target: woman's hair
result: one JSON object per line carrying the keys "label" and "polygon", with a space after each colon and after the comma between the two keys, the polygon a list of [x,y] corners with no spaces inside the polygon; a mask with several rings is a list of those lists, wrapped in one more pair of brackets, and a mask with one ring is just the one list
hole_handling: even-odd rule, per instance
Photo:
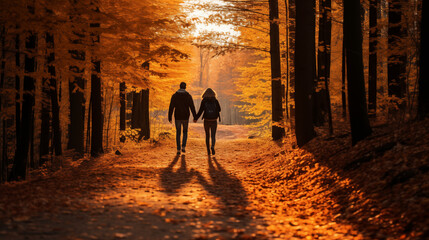
{"label": "woman's hair", "polygon": [[216,97],[216,93],[213,89],[209,88],[207,88],[204,92],[201,97],[203,98],[210,97]]}

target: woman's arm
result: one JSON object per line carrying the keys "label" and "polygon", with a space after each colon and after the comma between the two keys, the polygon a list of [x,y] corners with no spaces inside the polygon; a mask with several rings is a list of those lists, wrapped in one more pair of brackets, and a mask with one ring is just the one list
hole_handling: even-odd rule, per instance
{"label": "woman's arm", "polygon": [[200,105],[200,107],[198,113],[197,113],[195,118],[194,119],[194,120],[198,120],[202,113],[203,113],[205,104],[203,103],[205,103],[205,99],[203,99]]}

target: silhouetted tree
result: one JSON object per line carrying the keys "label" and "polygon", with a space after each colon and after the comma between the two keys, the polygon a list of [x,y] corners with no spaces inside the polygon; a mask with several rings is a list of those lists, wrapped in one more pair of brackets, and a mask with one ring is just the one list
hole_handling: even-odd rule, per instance
{"label": "silhouetted tree", "polygon": [[420,58],[420,66],[419,85],[418,108],[418,115],[421,120],[429,115],[429,77],[428,70],[429,72],[428,57],[428,48],[427,44],[428,38],[428,24],[427,26],[428,18],[429,5],[428,1],[422,1],[422,16],[421,23]]}
{"label": "silhouetted tree", "polygon": [[[101,61],[97,55],[98,54],[93,54],[92,60],[93,67],[91,77],[91,98],[92,120],[91,148],[91,156],[96,157],[103,153],[103,121],[102,102],[101,79]],[[91,23],[90,26],[92,32],[91,35],[93,47],[97,48],[100,41],[100,33],[97,31],[100,31],[100,23]],[[94,13],[95,14],[99,13],[99,4],[97,0],[92,0],[92,5]]]}
{"label": "silhouetted tree", "polygon": [[[126,87],[126,83],[121,81],[119,89],[121,91],[119,92],[120,96],[120,131],[125,131],[126,127]],[[125,141],[125,137],[123,136],[121,136],[120,141],[123,142]]]}
{"label": "silhouetted tree", "polygon": [[406,73],[407,55],[402,43],[402,40],[406,38],[407,34],[403,21],[403,14],[402,12],[407,3],[403,0],[391,0],[389,3],[389,8],[388,19],[389,19],[388,36],[388,94],[393,105],[388,111],[396,117],[397,110],[404,110],[405,106],[406,82]]}
{"label": "silhouetted tree", "polygon": [[[20,122],[20,127],[21,131],[16,149],[17,149],[11,174],[11,180],[26,179],[27,169],[27,163],[33,164],[32,157],[32,147],[34,128],[34,106],[35,100],[34,96],[35,86],[35,79],[31,76],[36,70],[36,59],[34,53],[36,50],[37,40],[37,36],[34,32],[30,32],[25,42],[26,52],[24,62],[24,67],[25,73],[23,83],[22,118]],[[34,14],[34,8],[29,7],[30,14]]]}
{"label": "silhouetted tree", "polygon": [[331,58],[331,30],[332,26],[331,15],[331,0],[320,0],[319,5],[319,31],[318,54],[318,67],[317,80],[315,84],[315,89],[313,97],[314,105],[314,116],[313,116],[315,125],[319,126],[323,125],[326,120],[326,117],[328,117],[328,123],[331,134],[333,129],[332,124],[331,107],[329,89]]}
{"label": "silhouetted tree", "polygon": [[295,112],[296,136],[298,145],[302,146],[313,138],[315,134],[313,126],[312,107],[312,97],[315,72],[315,4],[314,0],[300,0],[296,2],[296,18],[295,71],[297,81],[295,83]]}
{"label": "silhouetted tree", "polygon": [[348,99],[350,120],[352,139],[352,144],[354,144],[371,134],[371,130],[368,119],[367,110],[365,88],[363,68],[362,43],[361,10],[360,0],[348,0],[344,2],[344,37],[346,53],[347,69],[347,81]]}
{"label": "silhouetted tree", "polygon": [[380,0],[370,0],[369,21],[370,26],[369,31],[369,64],[368,69],[369,67],[368,86],[368,109],[370,117],[376,117],[377,99],[377,69],[378,63],[377,56],[378,34],[378,28],[377,23],[379,4],[380,6]]}
{"label": "silhouetted tree", "polygon": [[272,93],[272,138],[275,140],[281,139],[285,134],[285,132],[282,120],[283,120],[282,95],[281,71],[280,54],[279,31],[279,24],[278,1],[276,0],[269,0],[269,9],[270,31],[270,45],[271,67],[271,77],[272,85],[271,83]]}
{"label": "silhouetted tree", "polygon": [[[7,142],[6,135],[6,120],[4,119],[0,119],[0,131],[2,131],[2,137],[0,140],[2,144],[1,143],[0,150],[0,183],[1,183],[7,180],[7,175],[6,177],[4,173],[6,172],[7,168],[7,147],[6,140]],[[4,86],[5,79],[6,53],[6,28],[5,26],[1,26],[0,36],[1,48],[1,60],[0,58],[1,63],[0,68],[1,66],[0,72],[1,70],[0,77],[0,89],[3,90]],[[3,97],[0,93],[0,112],[2,111],[3,107]]]}

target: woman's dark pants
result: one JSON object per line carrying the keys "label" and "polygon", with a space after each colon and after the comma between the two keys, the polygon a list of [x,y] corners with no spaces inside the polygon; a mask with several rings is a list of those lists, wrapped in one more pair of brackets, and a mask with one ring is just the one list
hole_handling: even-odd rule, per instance
{"label": "woman's dark pants", "polygon": [[206,139],[206,143],[207,151],[210,152],[210,136],[211,138],[211,148],[214,148],[216,140],[217,121],[218,120],[209,121],[211,120],[204,120],[204,126]]}

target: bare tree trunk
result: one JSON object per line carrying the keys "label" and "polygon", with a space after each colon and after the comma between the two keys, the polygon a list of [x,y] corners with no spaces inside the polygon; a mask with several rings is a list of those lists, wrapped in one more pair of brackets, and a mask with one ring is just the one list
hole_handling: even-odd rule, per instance
{"label": "bare tree trunk", "polygon": [[51,77],[49,81],[50,85],[50,90],[49,92],[51,104],[52,118],[51,120],[52,124],[53,140],[52,144],[55,151],[56,156],[62,155],[62,146],[61,133],[59,108],[58,95],[58,89],[56,75],[56,70],[53,64],[55,60],[54,43],[55,45],[54,35],[48,33],[46,36],[47,47],[51,50],[48,57],[48,72],[50,73]]}
{"label": "bare tree trunk", "polygon": [[[92,125],[91,148],[91,156],[96,157],[103,153],[103,123],[102,100],[101,71],[101,61],[94,51],[92,60],[93,70],[91,76],[91,80],[92,118]],[[94,30],[91,34],[93,46],[97,49],[100,42],[100,34],[96,32],[100,30],[100,23],[90,23],[90,28]],[[97,0],[93,0],[92,2],[94,14],[99,13],[99,3]]]}
{"label": "bare tree trunk", "polygon": [[377,67],[378,63],[377,56],[378,32],[377,20],[378,16],[379,2],[381,0],[370,0],[370,4],[369,19],[370,23],[369,42],[369,67],[368,90],[368,109],[369,117],[376,117],[377,97],[377,82],[378,76]]}
{"label": "bare tree trunk", "polygon": [[149,108],[149,89],[145,89],[141,91],[141,113],[142,117],[141,126],[141,138],[142,136],[144,140],[146,140],[150,138],[150,127]]}
{"label": "bare tree trunk", "polygon": [[107,122],[106,140],[106,149],[108,149],[109,145],[109,133],[110,129],[111,115],[113,107],[114,97],[114,93],[112,90],[111,99],[110,106]]}
{"label": "bare tree trunk", "polygon": [[365,88],[363,68],[362,43],[362,33],[360,8],[361,10],[360,0],[348,0],[344,2],[344,31],[347,65],[347,81],[349,105],[350,122],[351,126],[352,140],[353,145],[362,140],[371,134],[371,130],[368,119],[367,110]]}
{"label": "bare tree trunk", "polygon": [[281,69],[281,65],[279,35],[279,24],[278,1],[276,0],[269,0],[269,8],[270,30],[270,45],[271,67],[271,73],[272,105],[272,136],[273,140],[278,140],[285,136],[285,132],[283,120],[282,96]]}
{"label": "bare tree trunk", "polygon": [[[1,183],[7,180],[7,177],[3,175],[6,172],[7,168],[7,156],[6,133],[6,123],[5,119],[0,118],[0,129],[2,132],[1,144],[0,165],[0,183]],[[5,75],[6,59],[5,61],[6,49],[6,45],[5,47],[6,41],[6,30],[5,26],[1,26],[0,36],[1,46],[1,58],[0,89],[4,88]],[[0,95],[0,112],[2,111],[3,105],[3,99],[1,93]]]}
{"label": "bare tree trunk", "polygon": [[[21,129],[22,131],[20,135],[20,143],[17,147],[17,154],[16,154],[12,170],[11,177],[14,180],[25,179],[27,174],[27,166],[29,162],[32,162],[31,155],[32,142],[34,125],[34,105],[35,101],[34,97],[35,85],[35,79],[30,75],[24,76],[22,112]],[[26,73],[34,73],[36,69],[36,61],[35,57],[27,54],[25,56],[25,63],[24,68]],[[36,50],[37,40],[37,35],[32,32],[26,40],[25,45],[27,52],[33,52]]]}
{"label": "bare tree trunk", "polygon": [[295,96],[296,114],[295,119],[297,144],[301,147],[313,138],[315,134],[313,126],[312,107],[312,96],[314,79],[315,61],[315,4],[314,0],[300,0],[296,2],[296,44],[295,59],[296,79],[300,80],[295,82]]}
{"label": "bare tree trunk", "polygon": [[402,15],[402,11],[407,4],[404,0],[389,1],[389,14],[388,41],[389,47],[388,60],[388,94],[391,99],[392,106],[390,107],[389,112],[395,118],[398,120],[399,115],[405,111],[406,103],[406,75],[407,55],[402,44],[401,40],[406,38],[407,34],[404,25],[404,20]]}
{"label": "bare tree trunk", "polygon": [[290,29],[289,22],[289,1],[287,0],[285,0],[285,6],[286,26],[285,28],[286,32],[286,54],[285,58],[286,62],[286,80],[285,99],[285,104],[286,108],[285,111],[286,115],[286,119],[290,120],[288,119],[290,118],[289,113],[289,87],[290,75],[289,56],[290,52],[289,35],[289,27]]}
{"label": "bare tree trunk", "polygon": [[[41,125],[40,144],[40,148],[39,152],[40,156],[40,165],[47,161],[47,156],[49,153],[50,129],[50,123],[51,119],[50,112],[51,107],[50,103],[50,95],[51,91],[50,88],[51,86],[50,79],[44,77],[42,80],[42,93],[41,100],[42,104],[41,115]],[[46,44],[46,48],[45,52],[46,56],[46,64],[45,68],[47,68],[49,72],[52,69],[48,69],[53,60],[50,59],[53,45],[53,37],[48,33],[46,33],[45,38]],[[50,73],[51,77],[52,79],[52,73]]]}
{"label": "bare tree trunk", "polygon": [[295,44],[296,22],[296,0],[288,0],[288,19],[287,17],[288,25],[288,46],[289,44],[288,51],[288,61],[289,69],[288,67],[289,74],[288,72],[289,79],[288,84],[289,82],[289,106],[287,106],[289,109],[289,114],[290,114],[289,118],[291,130],[295,128],[295,103],[294,105],[295,99],[295,59],[295,48],[296,50]]}
{"label": "bare tree trunk", "polygon": [[101,82],[101,78],[99,77],[100,71],[100,61],[93,61],[94,68],[94,72],[91,76],[91,96],[92,102],[91,106],[92,110],[92,121],[91,152],[91,156],[96,157],[103,153],[103,148],[102,144],[103,136],[103,120],[102,109]]}
{"label": "bare tree trunk", "polygon": [[[85,50],[82,50],[85,43],[86,34],[86,30],[79,27],[74,27],[72,30],[73,39],[71,39],[71,44],[75,45],[77,49],[69,50],[69,52],[74,60],[75,65],[71,65],[69,68],[73,76],[69,81],[70,122],[68,131],[69,133],[69,139],[67,147],[69,149],[74,149],[78,154],[83,155],[84,151],[84,138],[85,104],[85,98],[84,93],[85,91],[86,79],[84,79],[85,69],[86,54]],[[70,14],[70,22],[79,21],[81,17],[75,8],[73,8]],[[77,4],[77,0],[73,0],[73,4]]]}
{"label": "bare tree trunk", "polygon": [[[125,131],[126,127],[126,95],[125,90],[126,92],[126,87],[125,82],[121,82],[123,83],[120,83],[120,131]],[[123,136],[120,137],[120,142],[125,142],[125,137]]]}
{"label": "bare tree trunk", "polygon": [[342,102],[342,118],[345,119],[347,118],[347,107],[346,88],[346,76],[347,71],[346,64],[346,52],[344,39],[345,39],[343,34],[342,58],[342,86],[341,90]]}
{"label": "bare tree trunk", "polygon": [[419,85],[418,108],[418,116],[421,120],[429,116],[429,76],[428,72],[429,68],[428,63],[428,46],[426,45],[428,37],[428,25],[427,27],[429,6],[428,1],[425,0],[426,4],[422,0],[422,10],[421,31],[421,35],[420,46],[421,44],[420,53],[420,68]]}

